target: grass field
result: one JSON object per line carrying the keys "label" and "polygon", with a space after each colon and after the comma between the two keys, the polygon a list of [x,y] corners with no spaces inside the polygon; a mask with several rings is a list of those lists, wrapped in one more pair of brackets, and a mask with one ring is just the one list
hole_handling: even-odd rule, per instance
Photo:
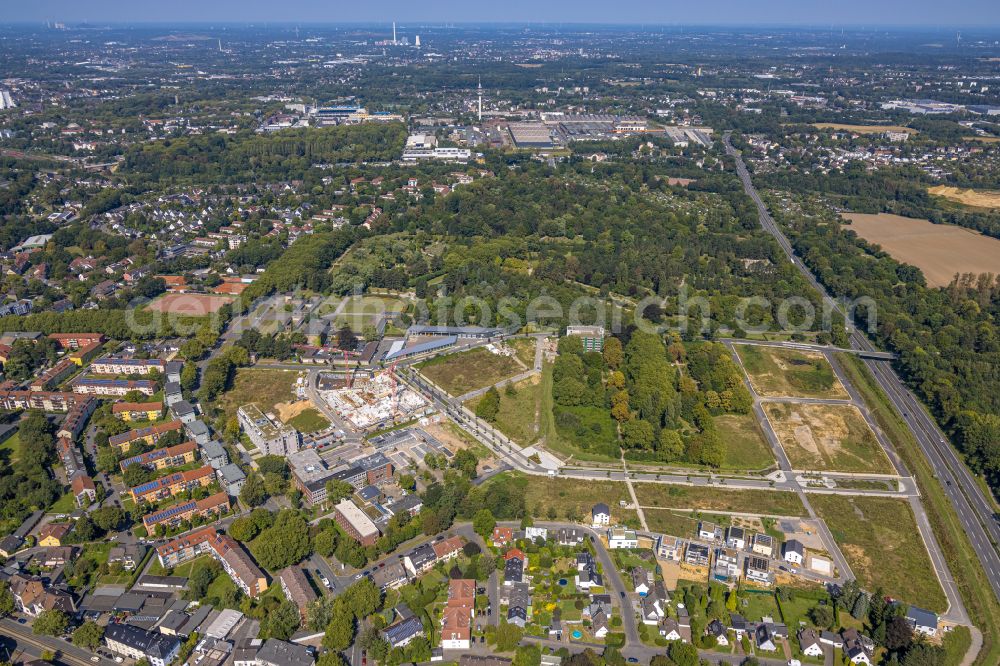
{"label": "grass field", "polygon": [[48,513],[56,513],[69,514],[76,510],[77,507],[72,492],[67,492],[48,508]]}
{"label": "grass field", "polygon": [[[514,385],[515,395],[509,395],[506,388],[500,389],[500,408],[494,424],[500,431],[523,447],[529,446],[539,440],[539,416],[541,405],[541,376],[535,375]],[[477,397],[467,402],[468,407],[474,411],[482,397]]]}
{"label": "grass field", "polygon": [[613,521],[626,522],[638,520],[635,510],[624,510],[619,508],[619,501],[630,502],[630,496],[625,483],[614,481],[583,481],[576,479],[563,479],[515,474],[514,478],[519,487],[523,488],[526,506],[529,513],[539,518],[581,520],[589,521],[591,509],[596,502],[604,502],[610,507]]}
{"label": "grass field", "polygon": [[469,351],[439,356],[423,362],[417,366],[422,374],[453,396],[463,395],[471,391],[487,387],[522,371],[521,367],[510,357],[493,353],[483,348],[477,348]]}
{"label": "grass field", "polygon": [[0,445],[0,462],[12,463],[18,460],[20,455],[20,444],[19,433],[15,431],[13,435],[4,440]]}
{"label": "grass field", "polygon": [[812,470],[852,472],[893,473],[893,468],[876,437],[857,408],[851,405],[765,403],[764,409],[773,429],[793,468],[797,470]]}
{"label": "grass field", "polygon": [[388,296],[379,296],[368,295],[364,296],[349,296],[335,319],[334,325],[337,329],[347,324],[358,334],[362,333],[366,326],[374,326],[378,316],[384,313],[401,312],[406,309],[407,304],[404,300]]}
{"label": "grass field", "polygon": [[895,125],[863,125],[832,123],[813,123],[813,126],[819,129],[827,129],[839,131],[846,131],[861,134],[879,134],[889,132],[904,132],[908,134],[916,134],[917,130],[903,126]]}
{"label": "grass field", "polygon": [[880,585],[887,595],[939,612],[945,610],[947,603],[934,572],[929,556],[919,533],[909,504],[903,500],[873,497],[850,497],[839,495],[813,495],[810,501],[819,516],[824,519],[862,586],[872,591]]}
{"label": "grass field", "polygon": [[535,338],[527,337],[529,338],[517,338],[507,341],[506,344],[514,349],[516,357],[528,368],[532,368],[534,364],[536,345]]}
{"label": "grass field", "polygon": [[752,345],[735,345],[737,352],[756,392],[763,397],[805,397],[835,399],[845,399],[849,397],[847,391],[837,378],[830,364],[822,354],[781,348]]}
{"label": "grass field", "polygon": [[298,414],[287,421],[287,424],[292,426],[303,433],[310,433],[325,429],[330,425],[329,421],[315,408],[310,407],[302,411]]}
{"label": "grass field", "polygon": [[718,416],[714,418],[717,429],[726,445],[726,454],[723,466],[728,469],[753,470],[763,469],[775,464],[773,453],[761,434],[754,415],[745,415],[728,414]]}
{"label": "grass field", "polygon": [[922,219],[908,218],[890,214],[867,214],[849,213],[844,216],[852,221],[849,228],[868,241],[879,245],[897,260],[921,268],[929,286],[947,286],[956,273],[1000,273],[1000,240],[988,237],[971,230],[951,225],[937,225]]}
{"label": "grass field", "polygon": [[1000,208],[1000,191],[994,190],[983,190],[963,189],[955,187],[941,185],[929,188],[928,192],[933,195],[942,197],[966,206],[981,208]]}
{"label": "grass field", "polygon": [[[689,537],[697,534],[697,527],[699,520],[694,512],[687,512],[659,509],[644,509],[644,516],[651,531],[681,537]],[[721,523],[714,515],[711,520],[717,523]]]}
{"label": "grass field", "polygon": [[915,479],[921,492],[921,500],[936,538],[943,552],[951,573],[973,622],[983,632],[983,646],[974,664],[981,666],[992,666],[1000,662],[1000,603],[992,593],[987,574],[941,485],[912,435],[862,362],[853,355],[842,355],[842,367],[852,385],[861,393],[879,424],[894,443],[895,449]]}
{"label": "grass field", "polygon": [[779,516],[804,516],[806,511],[798,497],[795,493],[788,491],[756,490],[737,489],[731,490],[719,487],[696,487],[680,486],[651,483],[634,483],[635,491],[641,506],[646,507],[695,510],[704,510]]}
{"label": "grass field", "polygon": [[219,395],[216,401],[219,407],[225,411],[227,415],[235,417],[238,407],[254,402],[263,412],[274,411],[275,405],[294,399],[293,386],[297,376],[297,372],[271,369],[244,368],[237,370],[231,389]]}

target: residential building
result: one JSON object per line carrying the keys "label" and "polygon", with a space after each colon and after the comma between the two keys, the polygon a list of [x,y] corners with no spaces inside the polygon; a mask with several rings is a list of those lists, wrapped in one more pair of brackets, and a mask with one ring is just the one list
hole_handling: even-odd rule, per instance
{"label": "residential building", "polygon": [[197,557],[211,549],[210,542],[217,532],[213,526],[206,526],[193,531],[158,546],[156,550],[160,565],[165,568],[171,568]]}
{"label": "residential building", "polygon": [[293,565],[284,569],[278,573],[278,580],[287,600],[299,608],[302,621],[306,621],[306,607],[317,597],[302,568]]}
{"label": "residential building", "polygon": [[307,646],[271,638],[266,640],[256,639],[244,639],[239,642],[233,652],[233,666],[314,666],[315,660],[311,651]]}
{"label": "residential building", "polygon": [[726,627],[719,619],[713,619],[706,628],[706,634],[714,636],[716,641],[716,645],[725,647],[729,645],[728,629]]}
{"label": "residential building", "polygon": [[504,569],[504,579],[503,584],[506,588],[517,583],[522,583],[524,579],[524,572],[526,560],[522,552],[516,549],[513,549],[505,554]]}
{"label": "residential building", "polygon": [[746,558],[746,580],[766,585],[770,585],[772,581],[772,577],[769,568],[769,560],[763,557],[752,555]]}
{"label": "residential building", "polygon": [[201,446],[203,446],[209,442],[211,438],[211,434],[209,428],[200,420],[195,420],[185,424],[185,430],[187,433],[189,438],[193,440]]}
{"label": "residential building", "polygon": [[430,570],[436,561],[436,555],[433,548],[428,544],[424,543],[414,548],[404,555],[403,561],[406,568],[412,576],[417,577]]}
{"label": "residential building", "polygon": [[237,411],[238,420],[241,427],[256,447],[265,455],[275,455],[286,456],[299,450],[301,439],[299,432],[292,427],[281,423],[265,414],[254,404],[248,404],[240,407]]}
{"label": "residential building", "polygon": [[146,545],[138,544],[126,544],[119,546],[114,546],[109,550],[108,560],[108,564],[119,563],[125,571],[133,571],[143,559],[147,551]]}
{"label": "residential building", "polygon": [[36,617],[41,613],[47,610],[60,610],[69,614],[75,613],[76,608],[71,595],[67,591],[51,588],[47,588],[42,579],[20,573],[14,573],[8,581],[9,588],[14,600],[16,610],[30,617]]}
{"label": "residential building", "polygon": [[608,530],[608,545],[609,549],[634,549],[638,547],[638,539],[635,531],[621,526],[617,526]]}
{"label": "residential building", "polygon": [[156,382],[148,380],[102,379],[97,379],[83,375],[72,381],[72,388],[73,392],[81,394],[105,396],[123,396],[134,390],[151,397],[156,391]]}
{"label": "residential building", "polygon": [[802,564],[805,558],[805,546],[800,542],[793,539],[785,542],[783,548],[783,559],[787,562],[798,565]]}
{"label": "residential building", "polygon": [[370,573],[369,577],[375,585],[384,591],[391,589],[395,589],[404,585],[409,581],[405,562],[400,562],[397,558],[386,562],[384,566],[375,569]]}
{"label": "residential building", "polygon": [[601,503],[596,503],[592,509],[592,526],[596,528],[610,525],[610,510],[607,504]]}
{"label": "residential building", "polygon": [[908,606],[905,618],[915,633],[921,634],[927,636],[936,636],[938,629],[938,615],[930,611],[914,606]]}
{"label": "residential building", "polygon": [[62,539],[72,530],[73,524],[68,521],[63,523],[50,523],[40,528],[37,537],[39,546],[45,547],[58,546],[62,545]]}
{"label": "residential building", "polygon": [[824,652],[823,646],[816,631],[810,628],[804,628],[799,630],[798,635],[798,639],[800,647],[800,651],[806,656],[813,657],[819,657],[823,656]]}
{"label": "residential building", "polygon": [[643,567],[639,566],[633,566],[629,573],[634,592],[644,598],[651,590],[653,581],[651,573]]}
{"label": "residential building", "polygon": [[230,507],[228,495],[223,491],[207,498],[179,503],[143,516],[143,523],[148,532],[152,533],[156,526],[162,524],[167,527],[175,527],[184,520],[189,520],[196,516],[205,518],[220,515],[229,511]]}
{"label": "residential building", "polygon": [[190,423],[197,419],[197,414],[193,406],[187,400],[180,400],[170,405],[169,409],[173,417],[185,424]]}
{"label": "residential building", "polygon": [[231,463],[224,466],[216,472],[219,482],[222,487],[229,495],[234,497],[238,496],[246,480],[246,475],[240,467],[235,464]]}
{"label": "residential building", "polygon": [[90,477],[85,474],[78,474],[72,477],[71,488],[75,503],[78,508],[82,508],[97,500],[96,487],[94,482]]}
{"label": "residential building", "polygon": [[182,389],[179,382],[174,382],[168,381],[164,386],[164,396],[165,404],[169,407],[184,399],[183,398]]}
{"label": "residential building", "polygon": [[162,416],[164,404],[160,401],[136,403],[132,402],[119,402],[112,405],[112,414],[116,417],[126,422],[133,421],[153,421],[157,420]]}
{"label": "residential building", "polygon": [[729,548],[733,548],[737,550],[744,550],[746,546],[746,539],[745,530],[740,527],[732,526],[728,528],[726,542]]}
{"label": "residential building", "polygon": [[698,537],[703,540],[716,540],[721,541],[723,538],[723,532],[722,528],[714,523],[703,521],[699,523],[698,533]]}
{"label": "residential building", "polygon": [[74,372],[78,368],[69,358],[63,358],[55,363],[52,367],[48,369],[32,382],[29,387],[31,391],[46,391],[55,387],[64,379]]}
{"label": "residential building", "polygon": [[508,607],[507,620],[508,624],[512,624],[523,628],[528,621],[530,615],[531,601],[530,593],[528,584],[524,582],[513,584],[508,594]]}
{"label": "residential building", "polygon": [[134,660],[147,659],[152,666],[165,666],[174,660],[180,652],[181,642],[176,636],[171,636],[156,632],[151,632],[129,624],[119,623],[109,623],[105,629],[104,636],[105,644],[111,652]]}
{"label": "residential building", "polygon": [[528,540],[533,542],[539,539],[543,541],[547,540],[548,532],[547,528],[541,527],[529,526],[525,528],[525,538]]}
{"label": "residential building", "polygon": [[229,458],[225,448],[218,440],[210,440],[200,445],[201,456],[205,463],[210,465],[217,470],[229,463]]}
{"label": "residential building", "polygon": [[174,446],[153,450],[138,455],[123,459],[118,463],[122,471],[132,465],[139,465],[151,470],[159,470],[186,465],[196,460],[198,447],[192,440]]}
{"label": "residential building", "polygon": [[739,555],[737,551],[729,548],[717,548],[713,576],[717,581],[726,582],[739,576]]}
{"label": "residential building", "polygon": [[455,558],[460,554],[465,543],[464,537],[455,535],[440,541],[434,541],[431,545],[436,557],[436,561],[448,561]]}
{"label": "residential building", "polygon": [[655,552],[658,559],[673,561],[681,561],[684,543],[680,538],[664,535],[658,535],[656,542]]}
{"label": "residential building", "polygon": [[141,440],[150,445],[155,445],[160,438],[167,433],[172,432],[179,432],[183,430],[183,424],[177,420],[133,430],[109,437],[109,445],[113,446],[123,453],[127,453],[130,449],[133,443]]}
{"label": "residential building", "polygon": [[258,598],[268,587],[267,577],[250,555],[240,544],[227,535],[219,534],[212,539],[211,544],[216,559],[222,564],[223,568],[237,586],[248,596],[252,598]]}
{"label": "residential building", "polygon": [[384,629],[383,636],[389,643],[392,648],[404,647],[417,637],[424,635],[423,625],[419,618],[415,616],[410,616]]}
{"label": "residential building", "polygon": [[345,498],[335,506],[335,518],[338,524],[344,529],[346,533],[364,546],[373,546],[380,535],[379,530],[371,519],[349,499]]}
{"label": "residential building", "polygon": [[454,579],[449,582],[447,603],[442,618],[441,647],[445,649],[470,649],[471,621],[475,611],[475,599],[476,581],[469,579]]}
{"label": "residential building", "polygon": [[155,372],[163,373],[165,369],[165,362],[158,359],[143,359],[108,357],[102,357],[94,361],[91,365],[91,371],[97,374],[106,375],[145,375]]}
{"label": "residential building", "polygon": [[197,469],[174,473],[130,489],[132,498],[137,504],[144,501],[153,502],[175,496],[198,487],[204,487],[209,485],[216,479],[215,470],[206,465]]}
{"label": "residential building", "polygon": [[96,402],[89,398],[77,394],[64,392],[41,392],[33,391],[9,390],[0,392],[0,408],[11,411],[18,410],[38,410],[48,412],[68,412],[76,406],[88,402],[96,406]]}
{"label": "residential building", "polygon": [[752,552],[762,555],[769,558],[774,556],[774,550],[775,542],[774,538],[769,535],[761,533],[757,533],[753,536],[752,545]]}
{"label": "residential building", "polygon": [[666,617],[659,623],[659,633],[668,641],[677,641],[682,639],[678,622],[674,618]]}
{"label": "residential building", "polygon": [[709,555],[710,551],[707,545],[695,543],[688,543],[685,555],[685,562],[697,566],[709,566]]}
{"label": "residential building", "polygon": [[498,548],[502,548],[513,542],[514,537],[512,528],[499,526],[495,526],[492,536],[492,544]]}

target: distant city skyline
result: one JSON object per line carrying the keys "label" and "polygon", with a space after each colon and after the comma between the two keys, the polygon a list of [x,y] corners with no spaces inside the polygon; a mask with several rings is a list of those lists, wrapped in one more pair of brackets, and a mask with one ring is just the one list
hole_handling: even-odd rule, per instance
{"label": "distant city skyline", "polygon": [[844,0],[834,3],[812,3],[799,0],[768,0],[759,3],[742,0],[706,0],[696,3],[642,0],[623,6],[590,0],[508,0],[504,3],[434,2],[417,3],[389,0],[377,4],[332,2],[320,0],[287,0],[279,4],[257,0],[213,0],[206,2],[145,3],[119,0],[90,0],[86,2],[57,0],[37,3],[12,3],[4,8],[2,23],[54,21],[72,23],[222,22],[321,23],[374,22],[423,23],[564,23],[650,25],[713,25],[888,26],[941,28],[972,26],[980,28],[1000,27],[1000,3],[995,0],[962,0],[946,3],[927,0]]}

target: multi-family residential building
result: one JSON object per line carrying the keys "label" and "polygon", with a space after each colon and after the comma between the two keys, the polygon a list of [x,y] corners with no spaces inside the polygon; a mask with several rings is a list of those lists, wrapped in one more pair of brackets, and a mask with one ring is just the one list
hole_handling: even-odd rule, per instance
{"label": "multi-family residential building", "polygon": [[246,481],[246,475],[240,467],[234,463],[230,463],[217,470],[216,474],[220,484],[229,495],[234,497],[238,496]]}
{"label": "multi-family residential building", "polygon": [[638,539],[635,531],[621,526],[616,526],[608,530],[608,547],[611,549],[634,549],[638,547]]}
{"label": "multi-family residential building", "polygon": [[265,414],[254,404],[240,406],[237,412],[238,422],[255,446],[265,455],[275,455],[286,456],[299,450],[301,442],[301,435],[295,428],[281,423]]}
{"label": "multi-family residential building", "polygon": [[111,623],[105,628],[104,637],[105,644],[113,653],[136,660],[145,659],[153,666],[165,666],[171,662],[178,656],[181,646],[181,641],[175,636],[166,635],[159,632],[151,632],[130,624],[120,623]]}
{"label": "multi-family residential building", "polygon": [[104,357],[94,360],[90,368],[93,373],[107,375],[130,375],[134,374],[145,375],[155,372],[163,373],[166,366],[165,362],[159,359],[140,359],[109,357]]}
{"label": "multi-family residential building", "polygon": [[145,501],[156,501],[168,498],[193,489],[209,485],[216,479],[215,470],[210,466],[206,465],[200,468],[175,473],[130,489],[130,493],[133,499],[137,503]]}
{"label": "multi-family residential building", "polygon": [[75,371],[78,367],[69,359],[63,358],[56,363],[37,378],[31,382],[30,387],[31,391],[46,391],[55,387],[64,379]]}
{"label": "multi-family residential building", "polygon": [[123,396],[133,391],[137,391],[151,397],[156,391],[156,382],[148,380],[104,379],[82,376],[72,381],[72,392],[88,395],[113,396]]}
{"label": "multi-family residential building", "polygon": [[228,454],[224,446],[218,440],[210,440],[200,445],[201,456],[205,463],[210,465],[216,469],[220,469],[229,463],[229,459]]}
{"label": "multi-family residential building", "polygon": [[181,466],[195,461],[197,457],[198,447],[192,440],[174,446],[153,450],[138,455],[123,459],[118,463],[122,471],[132,465],[139,465],[152,470],[157,470]]}
{"label": "multi-family residential building", "polygon": [[666,535],[659,535],[656,540],[656,545],[655,550],[657,558],[670,561],[680,561],[682,556],[684,542],[679,538]]}
{"label": "multi-family residential building", "polygon": [[302,620],[306,621],[306,607],[317,597],[302,568],[292,566],[284,569],[278,573],[278,580],[287,600],[299,607]]}
{"label": "multi-family residential building", "polygon": [[74,406],[82,404],[86,401],[94,402],[91,398],[74,393],[60,392],[17,391],[0,391],[0,407],[6,410],[39,410],[47,412],[69,412]]}
{"label": "multi-family residential building", "polygon": [[267,578],[250,555],[237,542],[227,535],[217,533],[214,527],[208,526],[188,533],[157,547],[157,555],[161,565],[167,568],[171,568],[204,554],[208,553],[220,562],[227,573],[244,593],[252,597],[257,597],[268,588]]}
{"label": "multi-family residential building", "polygon": [[160,438],[167,433],[183,431],[184,424],[177,420],[133,430],[109,437],[109,445],[118,449],[123,453],[127,453],[133,443],[141,440],[151,445],[155,445]]}
{"label": "multi-family residential building", "polygon": [[229,497],[226,492],[220,492],[207,498],[179,503],[143,516],[143,523],[148,532],[161,524],[167,527],[174,527],[185,520],[189,520],[196,516],[205,518],[222,514],[230,510]]}
{"label": "multi-family residential building", "polygon": [[72,477],[71,485],[71,489],[76,506],[81,508],[97,500],[96,486],[92,478],[85,474],[79,474]]}
{"label": "multi-family residential building", "polygon": [[112,414],[116,417],[126,422],[133,421],[154,421],[159,419],[163,412],[164,404],[160,401],[142,403],[124,402],[115,403],[112,407]]}
{"label": "multi-family residential building", "polygon": [[66,416],[57,433],[57,437],[75,440],[83,430],[90,417],[98,405],[98,400],[87,397],[74,403],[69,409]]}
{"label": "multi-family residential building", "polygon": [[449,582],[447,601],[442,618],[441,645],[442,649],[470,649],[471,623],[475,610],[475,603],[476,581],[469,579],[454,579]]}

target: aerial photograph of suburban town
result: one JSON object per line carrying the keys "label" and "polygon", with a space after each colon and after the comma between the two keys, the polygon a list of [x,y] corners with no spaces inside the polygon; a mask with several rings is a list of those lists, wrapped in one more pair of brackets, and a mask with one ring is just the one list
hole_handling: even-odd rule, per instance
{"label": "aerial photograph of suburban town", "polygon": [[996,0],[684,3],[643,0],[620,7],[592,0],[489,3],[415,2],[45,0],[6,4],[0,14],[0,666],[998,666],[1000,654],[1000,4]]}

